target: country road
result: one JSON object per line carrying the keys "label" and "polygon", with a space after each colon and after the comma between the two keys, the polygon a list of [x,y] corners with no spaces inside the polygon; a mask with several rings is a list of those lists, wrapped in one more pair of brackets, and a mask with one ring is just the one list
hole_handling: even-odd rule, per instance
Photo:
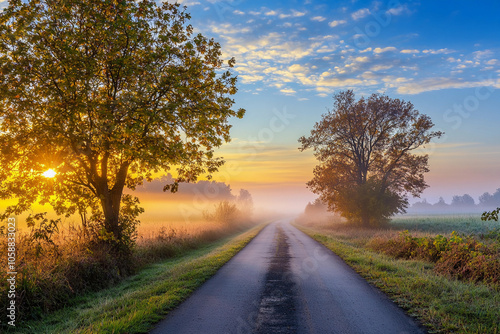
{"label": "country road", "polygon": [[160,322],[151,333],[180,334],[196,333],[205,334],[284,333],[395,334],[426,333],[416,323],[382,293],[370,285],[347,265],[336,255],[291,225],[285,220],[272,223],[268,226],[187,300]]}

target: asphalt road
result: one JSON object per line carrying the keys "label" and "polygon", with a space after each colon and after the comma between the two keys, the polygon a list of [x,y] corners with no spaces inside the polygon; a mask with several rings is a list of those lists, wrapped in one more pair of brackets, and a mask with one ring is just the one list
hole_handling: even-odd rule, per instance
{"label": "asphalt road", "polygon": [[285,221],[279,221],[269,225],[188,299],[156,326],[152,334],[166,333],[171,334],[197,333],[204,334],[293,333],[344,334],[401,334],[426,333],[416,323],[382,293],[370,285],[347,265],[336,255]]}

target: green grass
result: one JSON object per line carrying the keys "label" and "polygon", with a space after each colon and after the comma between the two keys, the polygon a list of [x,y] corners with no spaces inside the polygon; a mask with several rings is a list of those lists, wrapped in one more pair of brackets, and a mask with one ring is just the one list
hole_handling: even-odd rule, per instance
{"label": "green grass", "polygon": [[164,318],[166,314],[177,306],[209,278],[215,274],[218,269],[230,259],[258,234],[266,224],[262,224],[236,236],[225,239],[186,253],[182,256],[157,263],[149,266],[136,275],[129,277],[119,284],[111,288],[77,298],[71,302],[72,306],[52,313],[37,321],[31,321],[23,324],[22,328],[16,328],[16,333],[146,333],[153,328],[155,323]]}
{"label": "green grass", "polygon": [[397,216],[391,220],[390,227],[397,230],[412,230],[431,233],[450,233],[453,231],[466,234],[483,234],[495,228],[500,228],[500,222],[488,221],[481,221],[481,214],[473,215],[468,215],[403,215]]}
{"label": "green grass", "polygon": [[341,257],[360,274],[370,282],[389,295],[394,301],[428,328],[430,333],[467,333],[496,334],[500,333],[500,291],[495,290],[488,286],[452,280],[434,273],[432,264],[423,261],[405,260],[397,260],[388,256],[368,250],[355,240],[356,236],[349,240],[345,235],[337,236],[333,233],[329,233],[324,229],[313,229],[298,225],[297,227],[330,249]]}

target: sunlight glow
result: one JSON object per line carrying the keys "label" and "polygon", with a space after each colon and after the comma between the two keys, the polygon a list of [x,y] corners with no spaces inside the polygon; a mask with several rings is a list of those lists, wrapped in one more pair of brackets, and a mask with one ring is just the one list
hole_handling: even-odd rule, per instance
{"label": "sunlight glow", "polygon": [[41,174],[45,177],[49,178],[53,178],[56,174],[56,173],[53,169],[49,169],[43,173]]}

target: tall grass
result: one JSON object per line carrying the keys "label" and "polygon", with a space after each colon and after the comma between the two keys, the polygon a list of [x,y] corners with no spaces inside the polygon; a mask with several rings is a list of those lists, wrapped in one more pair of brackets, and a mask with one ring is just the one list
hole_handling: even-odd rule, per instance
{"label": "tall grass", "polygon": [[[29,319],[36,319],[44,314],[69,305],[69,300],[74,300],[74,296],[112,286],[123,278],[118,269],[120,265],[103,244],[95,244],[79,225],[67,225],[56,230],[52,230],[49,238],[34,238],[37,227],[17,233],[16,251],[17,286],[16,290],[17,324]],[[144,220],[138,230],[138,236],[132,254],[133,270],[137,271],[149,264],[160,260],[177,256],[186,252],[250,227],[253,223],[244,219],[235,220],[231,223],[205,220],[200,217],[191,221],[181,220],[173,221],[157,216]],[[0,271],[0,309],[6,309],[9,301],[7,297],[8,286],[6,282],[7,275],[6,271]],[[0,236],[0,254],[6,254],[7,246],[7,238]],[[6,268],[7,257],[3,256],[0,260],[0,268]]]}

